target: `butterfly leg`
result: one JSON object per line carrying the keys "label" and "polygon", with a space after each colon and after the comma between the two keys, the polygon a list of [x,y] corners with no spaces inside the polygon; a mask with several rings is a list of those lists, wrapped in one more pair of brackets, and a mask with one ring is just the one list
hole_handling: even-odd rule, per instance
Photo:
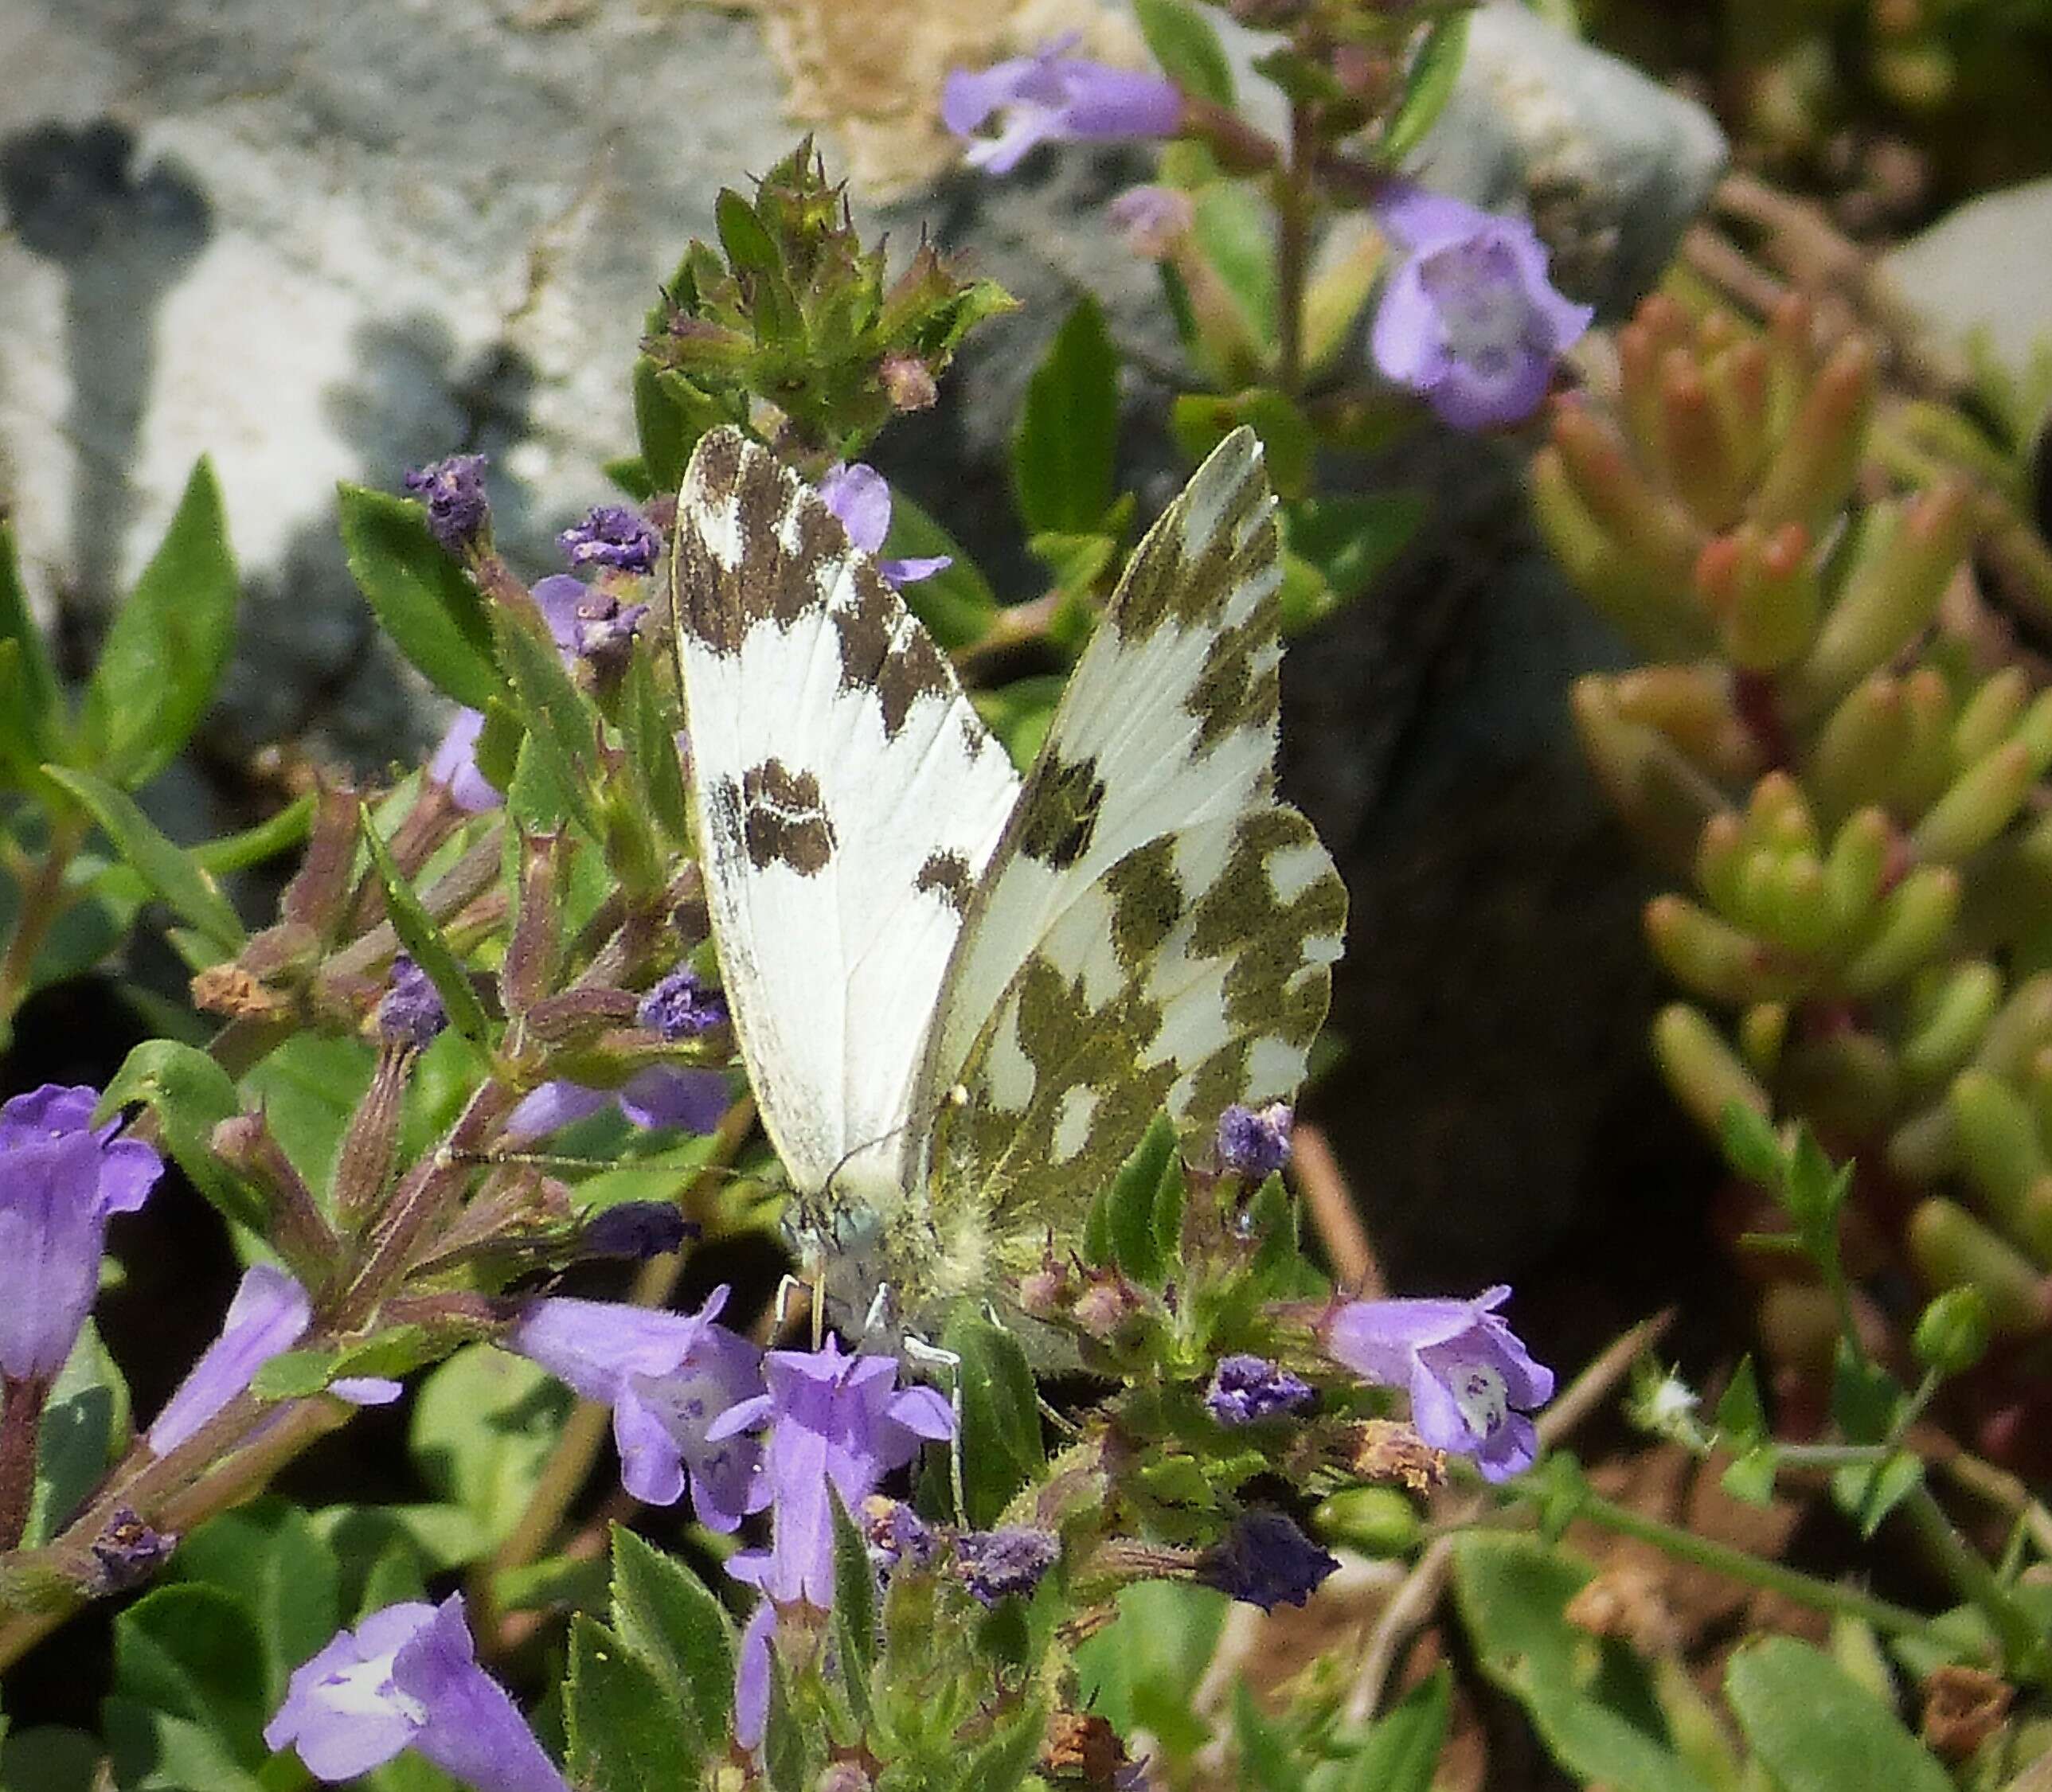
{"label": "butterfly leg", "polygon": [[908,1335],[903,1340],[902,1348],[907,1364],[930,1370],[946,1370],[950,1407],[954,1418],[954,1434],[950,1442],[950,1490],[957,1525],[967,1526],[962,1456],[962,1436],[964,1411],[961,1358],[958,1354]]}

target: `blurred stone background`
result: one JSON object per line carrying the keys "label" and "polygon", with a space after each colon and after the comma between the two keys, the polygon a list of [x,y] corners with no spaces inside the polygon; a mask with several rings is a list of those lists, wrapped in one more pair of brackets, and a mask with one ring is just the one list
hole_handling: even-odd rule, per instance
{"label": "blurred stone background", "polygon": [[[978,338],[934,411],[886,436],[879,461],[961,537],[1008,597],[1033,596],[1035,573],[1008,522],[1004,450],[1020,389],[1045,337],[1087,289],[1146,366],[1175,360],[1153,280],[1103,222],[1105,202],[1147,168],[1137,151],[1045,151],[1003,183],[957,172],[934,112],[942,75],[1075,28],[1096,54],[1137,57],[1130,18],[1096,0],[763,0],[743,15],[645,0],[370,0],[326,9],[242,0],[8,0],[0,23],[0,499],[15,524],[31,589],[75,667],[86,664],[107,606],[146,558],[198,454],[214,457],[247,589],[240,650],[199,760],[152,794],[168,826],[190,833],[233,816],[243,765],[268,742],[371,771],[416,756],[440,720],[435,699],[374,639],[334,533],[335,481],[394,487],[405,467],[460,448],[490,454],[499,538],[519,564],[553,570],[552,534],[608,491],[598,467],[632,441],[625,379],[640,318],[690,236],[711,234],[713,199],[817,127],[831,166],[858,177],[858,213],[909,243],[923,227],[1025,302]],[[1659,1190],[1687,1139],[1646,1061],[1643,1027],[1657,988],[1637,933],[1641,887],[1583,772],[1564,720],[1568,680],[1619,650],[1550,571],[1522,522],[1517,448],[1424,435],[1372,476],[1430,489],[1435,519],[1384,586],[1292,656],[1289,780],[1347,869],[1357,912],[1337,1019],[1349,1053],[1319,1100],[1381,1248],[1400,1276],[1497,1277]],[[1705,114],[1510,6],[1482,14],[1459,95],[1422,158],[1435,183],[1494,206],[1529,198],[1578,291],[1619,315],[1656,275],[1718,174],[1723,144]],[[1169,388],[1134,376],[1127,471],[1148,506],[1164,501],[1180,476],[1155,423]]]}

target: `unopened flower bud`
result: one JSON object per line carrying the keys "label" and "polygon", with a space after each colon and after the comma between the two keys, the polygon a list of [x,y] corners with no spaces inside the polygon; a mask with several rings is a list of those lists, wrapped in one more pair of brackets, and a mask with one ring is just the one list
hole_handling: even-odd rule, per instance
{"label": "unopened flower bud", "polygon": [[406,472],[403,481],[405,491],[425,503],[430,531],[447,551],[459,555],[483,542],[488,533],[491,514],[483,477],[487,458],[480,454],[457,454]]}
{"label": "unopened flower bud", "polygon": [[1991,1321],[1987,1302],[1976,1288],[1964,1285],[1946,1290],[1928,1304],[1913,1329],[1912,1342],[1916,1356],[1925,1367],[1942,1376],[1956,1375],[1972,1367],[1985,1353],[1991,1339]]}
{"label": "unopened flower bud", "polygon": [[1115,1271],[1093,1275],[1086,1287],[1076,1297],[1071,1309],[1071,1317],[1087,1334],[1108,1343],[1126,1331],[1144,1310],[1142,1299],[1138,1289]]}
{"label": "unopened flower bud", "polygon": [[90,1548],[100,1571],[100,1590],[104,1595],[129,1590],[149,1579],[174,1551],[179,1540],[177,1535],[157,1532],[131,1508],[125,1505],[117,1506]]}
{"label": "unopened flower bud", "polygon": [[938,400],[938,386],[933,373],[923,360],[910,354],[894,353],[884,356],[879,367],[879,378],[895,410],[900,412],[922,410],[931,407]]}

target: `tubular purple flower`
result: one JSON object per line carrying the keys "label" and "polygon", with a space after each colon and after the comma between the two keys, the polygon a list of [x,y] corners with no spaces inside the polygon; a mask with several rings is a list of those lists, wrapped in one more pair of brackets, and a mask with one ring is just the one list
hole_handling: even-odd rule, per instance
{"label": "tubular purple flower", "polygon": [[767,1597],[759,1601],[743,1630],[737,1661],[734,1702],[735,1741],[750,1753],[760,1750],[766,1733],[772,1680],[771,1652],[776,1626],[776,1607]]}
{"label": "tubular purple flower", "polygon": [[601,505],[592,508],[581,521],[558,534],[556,544],[574,568],[605,567],[644,575],[653,570],[660,550],[660,538],[652,526],[636,512],[621,505]]}
{"label": "tubular purple flower", "polygon": [[852,1515],[887,1473],[911,1461],[922,1442],[953,1437],[955,1418],[946,1399],[929,1387],[896,1388],[897,1361],[890,1356],[844,1354],[832,1337],[819,1352],[772,1352],[764,1358],[765,1394],[734,1406],[715,1422],[709,1434],[715,1441],[766,1426],[762,1471],[773,1512],[772,1547],[739,1553],[727,1562],[728,1571],[782,1604],[802,1600],[824,1610],[832,1606],[834,1582],[831,1488]]}
{"label": "tubular purple flower", "polygon": [[503,1136],[509,1143],[539,1138],[616,1104],[631,1123],[646,1130],[669,1127],[703,1134],[714,1131],[730,1102],[724,1073],[657,1063],[637,1072],[617,1091],[601,1090],[561,1079],[543,1084],[523,1098],[505,1121]]}
{"label": "tubular purple flower", "polygon": [[1556,359],[1588,329],[1594,311],[1564,298],[1548,281],[1548,252],[1525,221],[1491,214],[1400,181],[1392,183],[1375,210],[1384,230],[1404,252],[1384,286],[1373,327],[1370,348],[1384,376],[1423,395],[1442,419],[1455,428],[1471,430],[1518,423],[1530,416],[1545,394]]}
{"label": "tubular purple flower", "polygon": [[715,1323],[729,1292],[722,1285],[695,1315],[643,1309],[624,1304],[550,1297],[531,1301],[503,1340],[503,1347],[538,1363],[584,1398],[611,1406],[624,1487],[636,1498],[652,1504],[675,1504],[688,1486],[695,1512],[710,1529],[728,1533],[768,1502],[770,1488],[758,1474],[761,1452],[754,1441],[715,1430],[716,1422],[740,1403],[750,1403],[762,1391],[762,1354],[753,1344]]}
{"label": "tubular purple flower", "polygon": [[[149,1447],[158,1456],[168,1454],[247,1389],[261,1366],[295,1344],[311,1324],[311,1304],[307,1292],[294,1277],[272,1266],[256,1265],[246,1270],[227,1311],[221,1332],[172,1395],[146,1435]],[[401,1384],[382,1377],[339,1379],[327,1391],[354,1406],[382,1405],[399,1398]]]}
{"label": "tubular purple flower", "polygon": [[0,1375],[12,1382],[44,1382],[56,1375],[71,1352],[96,1293],[108,1222],[113,1215],[139,1208],[163,1171],[163,1159],[140,1141],[121,1138],[119,1120],[96,1129],[90,1124],[100,1093],[90,1086],[46,1085],[0,1104],[0,1262],[6,1265],[7,1288],[0,1301]]}
{"label": "tubular purple flower", "polygon": [[1509,1298],[1511,1289],[1500,1285],[1471,1300],[1419,1299],[1350,1301],[1340,1307],[1320,1325],[1324,1348],[1336,1361],[1373,1383],[1408,1388],[1414,1427],[1431,1447],[1473,1457],[1486,1480],[1501,1481],[1530,1467],[1537,1452],[1536,1433],[1530,1415],[1553,1395],[1554,1375],[1535,1360],[1494,1309]]}
{"label": "tubular purple flower", "polygon": [[[823,501],[846,530],[852,544],[872,558],[879,554],[890,526],[893,502],[887,481],[871,467],[860,463],[835,463],[819,480],[818,491]],[[877,560],[878,569],[890,584],[897,586],[927,578],[953,564],[951,556]]]}
{"label": "tubular purple flower", "polygon": [[505,1690],[477,1664],[460,1594],[435,1606],[413,1602],[386,1607],[334,1638],[291,1675],[285,1699],[263,1734],[274,1751],[292,1747],[314,1777],[331,1783],[355,1778],[388,1762],[409,1747],[475,1792],[569,1792],[568,1784],[542,1748]]}
{"label": "tubular purple flower", "polygon": [[505,796],[484,777],[476,763],[476,749],[485,719],[482,711],[463,707],[456,712],[427,764],[425,777],[446,788],[456,807],[468,813],[481,813],[503,806]]}
{"label": "tubular purple flower", "polygon": [[670,1043],[695,1038],[727,1023],[730,1017],[724,992],[705,981],[687,966],[664,976],[645,993],[636,1009],[638,1023]]}
{"label": "tubular purple flower", "polygon": [[425,1049],[448,1025],[448,1013],[432,980],[409,954],[401,953],[394,958],[386,993],[381,998],[377,1012],[379,1031],[386,1039]]}
{"label": "tubular purple flower", "polygon": [[[1181,127],[1185,104],[1177,84],[1157,74],[1113,68],[1067,54],[1078,40],[1072,33],[1043,45],[1028,56],[1003,61],[981,72],[954,70],[944,83],[941,115],[949,131],[969,143],[965,160],[995,174],[1008,174],[1034,147],[1044,142],[1173,136]],[[996,136],[978,135],[995,118]]]}
{"label": "tubular purple flower", "polygon": [[447,551],[458,555],[480,541],[488,531],[491,511],[483,478],[488,459],[482,454],[456,454],[405,473],[403,489],[425,503],[430,532]]}
{"label": "tubular purple flower", "polygon": [[601,598],[582,581],[567,574],[553,574],[536,581],[530,593],[541,611],[559,652],[568,660],[580,651],[584,624],[609,604],[617,608],[617,600]]}

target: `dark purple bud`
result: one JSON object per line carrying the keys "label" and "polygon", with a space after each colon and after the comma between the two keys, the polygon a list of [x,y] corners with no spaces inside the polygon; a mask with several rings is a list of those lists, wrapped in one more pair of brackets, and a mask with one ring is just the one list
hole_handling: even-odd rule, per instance
{"label": "dark purple bud", "polygon": [[589,1258],[644,1261],[678,1251],[687,1239],[697,1234],[700,1229],[686,1219],[674,1203],[653,1200],[621,1203],[600,1212],[584,1227],[578,1241],[579,1255]]}
{"label": "dark purple bud", "polygon": [[578,652],[604,675],[624,669],[625,659],[640,624],[650,612],[647,604],[621,605],[613,600],[602,612],[582,620],[578,636]]}
{"label": "dark purple bud", "polygon": [[378,1003],[378,1023],[381,1034],[388,1040],[425,1049],[448,1023],[446,1010],[431,980],[409,955],[401,953],[394,959],[388,990]]}
{"label": "dark purple bud", "polygon": [[1303,1380],[1263,1357],[1250,1354],[1237,1354],[1220,1360],[1204,1403],[1213,1418],[1223,1426],[1241,1426],[1296,1410],[1314,1399],[1314,1390]]}
{"label": "dark purple bud", "polygon": [[730,1014],[724,993],[686,967],[665,976],[644,996],[636,1009],[638,1023],[671,1043],[695,1038],[729,1022]]}
{"label": "dark purple bud", "polygon": [[1337,1559],[1311,1540],[1286,1515],[1271,1509],[1256,1508],[1243,1512],[1234,1520],[1225,1536],[1199,1558],[1195,1578],[1237,1600],[1271,1611],[1279,1603],[1300,1606],[1340,1565]]}
{"label": "dark purple bud", "polygon": [[117,1506],[90,1548],[100,1571],[100,1589],[106,1594],[125,1591],[146,1582],[174,1551],[179,1540],[176,1535],[158,1532],[128,1506]]}
{"label": "dark purple bud", "polygon": [[1061,1555],[1059,1540],[1051,1533],[1028,1527],[1009,1527],[987,1532],[965,1532],[956,1540],[957,1567],[970,1594],[986,1607],[993,1606],[1007,1596],[1029,1594]]}
{"label": "dark purple bud", "polygon": [[634,573],[647,573],[653,570],[660,550],[660,538],[645,519],[625,506],[602,505],[593,508],[580,522],[558,535],[558,546],[574,569],[600,565]]}
{"label": "dark purple bud", "polygon": [[1216,1144],[1221,1168],[1258,1180],[1279,1172],[1289,1160],[1294,1115],[1289,1105],[1277,1101],[1256,1109],[1237,1103],[1228,1107],[1219,1120]]}
{"label": "dark purple bud", "polygon": [[906,1503],[873,1494],[863,1502],[860,1516],[866,1538],[887,1567],[907,1563],[916,1568],[929,1566],[937,1552],[938,1544],[932,1531]]}
{"label": "dark purple bud", "polygon": [[483,476],[487,458],[480,454],[457,454],[408,471],[404,477],[404,490],[425,503],[431,532],[447,551],[458,554],[481,541],[489,526],[490,511]]}

